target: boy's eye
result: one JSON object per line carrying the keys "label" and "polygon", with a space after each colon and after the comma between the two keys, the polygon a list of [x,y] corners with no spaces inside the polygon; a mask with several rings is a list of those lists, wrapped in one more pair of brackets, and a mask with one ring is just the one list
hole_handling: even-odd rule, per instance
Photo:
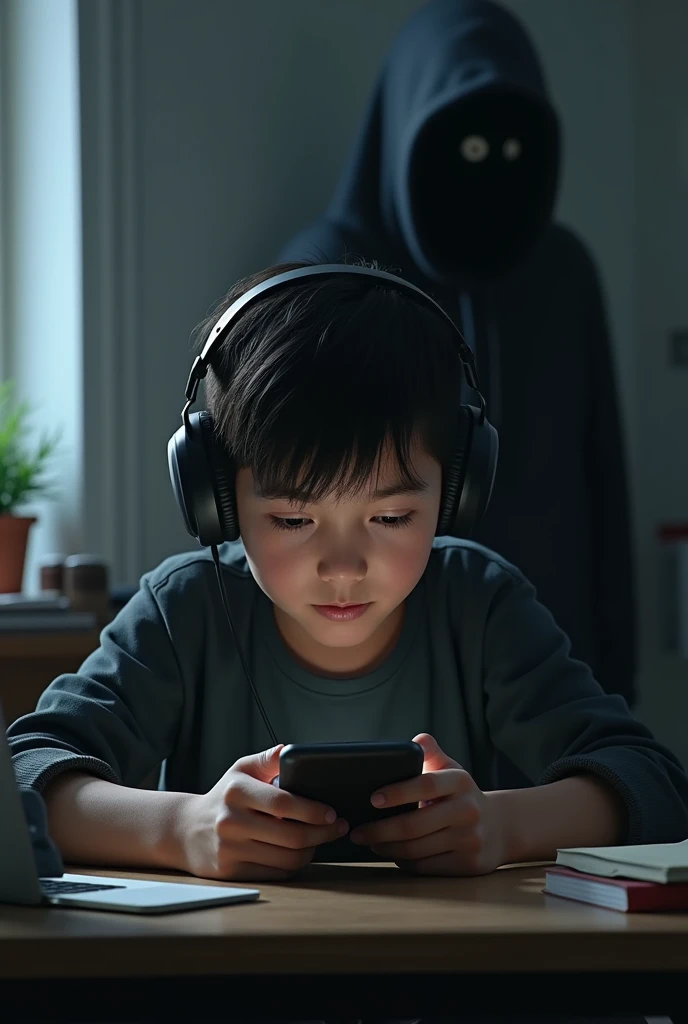
{"label": "boy's eye", "polygon": [[307,520],[302,518],[282,518],[270,516],[273,528],[294,531],[300,529]]}
{"label": "boy's eye", "polygon": [[[302,528],[309,520],[306,518],[285,518],[270,516],[273,528],[294,532]],[[400,516],[381,516],[375,517],[382,525],[388,528],[397,528],[403,526],[409,525],[413,517],[413,512]]]}
{"label": "boy's eye", "polygon": [[380,516],[375,518],[380,520],[385,527],[394,528],[409,525],[413,517],[413,513],[408,513],[401,516]]}

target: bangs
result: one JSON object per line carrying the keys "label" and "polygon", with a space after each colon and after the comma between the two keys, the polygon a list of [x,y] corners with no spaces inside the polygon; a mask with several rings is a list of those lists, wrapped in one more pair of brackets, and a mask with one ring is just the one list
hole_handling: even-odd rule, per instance
{"label": "bangs", "polygon": [[413,446],[419,444],[444,467],[453,452],[460,398],[461,370],[450,328],[437,313],[394,289],[344,277],[317,281],[258,300],[249,318],[242,318],[230,336],[219,369],[208,375],[208,397],[218,436],[238,467],[251,468],[258,493],[265,498],[285,498],[301,506],[331,497],[338,500],[377,488],[382,468],[394,467],[399,485],[410,492],[423,489],[426,483],[413,471]]}
{"label": "bangs", "polygon": [[383,461],[387,456],[396,470],[394,482],[400,490],[411,492],[424,490],[427,484],[414,470],[410,456],[411,446],[417,432],[404,425],[394,424],[390,430],[381,430],[379,439],[370,433],[362,435],[351,443],[351,435],[334,431],[316,436],[303,435],[300,442],[287,451],[274,446],[250,466],[253,473],[257,492],[263,498],[284,499],[302,506],[317,504],[329,496],[338,501],[348,497],[357,497],[367,490],[374,491],[378,488]]}

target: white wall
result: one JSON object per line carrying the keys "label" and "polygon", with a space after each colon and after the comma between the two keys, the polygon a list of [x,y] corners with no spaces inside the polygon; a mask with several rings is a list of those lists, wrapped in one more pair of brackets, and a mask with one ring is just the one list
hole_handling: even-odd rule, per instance
{"label": "white wall", "polygon": [[[166,462],[166,442],[178,424],[191,357],[189,336],[192,329],[237,278],[273,261],[283,241],[324,205],[347,152],[382,57],[398,26],[422,0],[347,0],[346,4],[313,0],[256,0],[248,4],[211,0],[148,0],[144,2],[89,0],[80,4],[85,207],[86,399],[89,404],[87,448],[87,536],[112,559],[116,578],[129,581],[170,553],[194,546],[173,503]],[[111,181],[114,200],[102,194],[102,181]]]}
{"label": "white wall", "polygon": [[35,408],[33,444],[40,430],[62,429],[61,453],[52,463],[58,502],[35,501],[21,511],[40,518],[30,537],[24,582],[29,590],[37,585],[36,560],[49,551],[79,550],[82,546],[82,423],[80,197],[76,5],[73,0],[5,0],[3,12],[3,124],[3,329],[8,343],[2,372],[16,381],[18,398],[27,398]]}

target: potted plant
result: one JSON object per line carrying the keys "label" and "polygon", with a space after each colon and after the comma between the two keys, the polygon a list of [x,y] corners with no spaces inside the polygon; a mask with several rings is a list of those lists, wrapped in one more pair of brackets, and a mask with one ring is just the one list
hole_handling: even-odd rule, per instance
{"label": "potted plant", "polygon": [[29,530],[36,517],[17,515],[17,510],[29,500],[39,497],[52,497],[52,485],[44,476],[47,464],[57,448],[58,436],[43,434],[33,448],[27,444],[29,407],[27,403],[13,403],[13,382],[0,382],[0,593],[21,592]]}

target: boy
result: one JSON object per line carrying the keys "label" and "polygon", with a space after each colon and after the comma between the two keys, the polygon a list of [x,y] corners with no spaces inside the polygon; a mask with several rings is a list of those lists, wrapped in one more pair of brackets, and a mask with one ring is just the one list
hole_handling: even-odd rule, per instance
{"label": "boy", "polygon": [[[228,630],[211,557],[203,550],[169,559],[142,579],[139,592],[102,634],[100,647],[75,674],[59,677],[43,693],[35,710],[8,728],[18,781],[44,792],[52,835],[67,862],[183,870],[207,879],[284,880],[312,860],[315,847],[348,832],[334,809],[290,795],[271,784],[278,772],[278,751],[256,710],[241,662],[242,655],[279,739],[284,742],[415,738],[425,750],[424,775],[373,796],[373,803],[420,803],[413,812],[354,830],[352,840],[414,873],[456,875],[487,873],[506,862],[553,858],[558,846],[678,841],[688,836],[688,780],[676,758],[630,715],[622,697],[605,695],[585,665],[568,657],[568,641],[517,569],[471,541],[435,536],[446,474],[456,444],[461,373],[456,332],[426,301],[370,274],[304,278],[255,298],[237,319],[213,356],[205,391],[218,445],[231,457],[241,539],[222,547],[220,573],[237,636]],[[496,749],[505,752],[536,785],[524,790],[495,791],[492,780]],[[282,265],[239,282],[200,331],[202,342],[234,300],[260,282],[289,268]],[[158,791],[137,788],[163,762]]]}

